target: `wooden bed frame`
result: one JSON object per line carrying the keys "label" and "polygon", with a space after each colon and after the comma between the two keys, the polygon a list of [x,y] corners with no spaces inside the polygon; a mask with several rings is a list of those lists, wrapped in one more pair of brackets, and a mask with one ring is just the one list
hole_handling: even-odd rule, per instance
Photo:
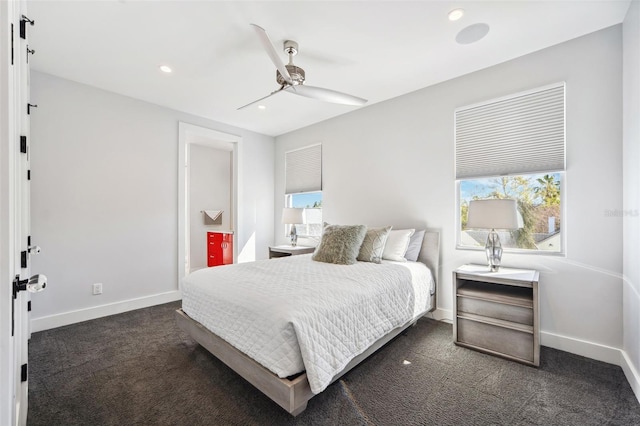
{"label": "wooden bed frame", "polygon": [[[314,395],[311,391],[306,372],[292,379],[280,378],[276,375],[207,329],[200,323],[192,319],[179,308],[176,312],[176,318],[178,326],[216,357],[292,415],[296,416],[305,410],[308,402]],[[333,377],[332,383],[337,380],[369,356],[417,321],[424,314],[435,309],[436,305],[436,297],[435,290],[431,297],[431,309],[423,313],[387,334],[377,341],[363,353],[356,357],[340,372]],[[418,260],[426,264],[430,269],[436,282],[438,278],[440,241],[439,232],[427,230]]]}

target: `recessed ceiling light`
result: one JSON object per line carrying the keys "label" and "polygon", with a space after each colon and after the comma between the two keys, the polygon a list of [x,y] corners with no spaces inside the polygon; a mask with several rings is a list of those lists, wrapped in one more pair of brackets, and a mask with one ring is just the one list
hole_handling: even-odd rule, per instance
{"label": "recessed ceiling light", "polygon": [[449,20],[452,21],[456,21],[460,19],[464,14],[464,9],[459,8],[457,9],[451,10],[448,15]]}
{"label": "recessed ceiling light", "polygon": [[162,71],[166,73],[171,73],[172,71],[172,70],[169,66],[165,65],[162,65],[158,68]]}
{"label": "recessed ceiling light", "polygon": [[264,105],[258,105],[258,109],[262,110],[266,110],[266,106]]}

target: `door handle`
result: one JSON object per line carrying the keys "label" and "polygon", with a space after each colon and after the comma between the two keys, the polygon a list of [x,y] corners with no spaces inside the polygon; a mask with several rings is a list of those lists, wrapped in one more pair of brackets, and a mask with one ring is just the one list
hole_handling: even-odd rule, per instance
{"label": "door handle", "polygon": [[28,279],[22,280],[21,281],[19,275],[16,276],[13,282],[13,296],[14,300],[17,296],[17,293],[25,290],[29,292],[34,293],[39,292],[45,289],[47,282],[47,277],[42,274],[37,274]]}

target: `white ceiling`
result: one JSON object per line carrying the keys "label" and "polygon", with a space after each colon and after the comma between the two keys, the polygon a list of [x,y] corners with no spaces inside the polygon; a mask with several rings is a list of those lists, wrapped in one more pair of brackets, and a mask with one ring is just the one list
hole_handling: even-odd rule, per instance
{"label": "white ceiling", "polygon": [[[296,40],[301,47],[293,62],[306,70],[306,84],[332,89],[368,99],[364,107],[520,56],[622,22],[630,0],[500,1],[266,1],[60,1],[27,1],[28,17],[35,20],[35,27],[29,27],[29,46],[37,51],[31,59],[32,69],[239,127],[274,136],[361,108],[327,103],[284,92],[265,100],[266,111],[255,106],[238,111],[239,107],[264,96],[277,89],[275,70],[249,23],[264,27],[280,54],[284,39]],[[455,42],[457,33],[467,26],[483,22],[491,26],[488,35],[477,43],[462,45]],[[466,10],[463,18],[455,22],[448,21],[447,13],[458,6]],[[174,68],[171,74],[162,73],[158,68],[162,63]]]}

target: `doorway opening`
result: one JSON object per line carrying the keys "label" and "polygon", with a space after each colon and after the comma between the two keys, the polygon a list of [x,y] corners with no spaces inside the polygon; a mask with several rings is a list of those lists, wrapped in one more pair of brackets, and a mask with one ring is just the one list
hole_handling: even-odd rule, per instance
{"label": "doorway opening", "polygon": [[[239,224],[238,193],[239,159],[242,137],[186,123],[179,122],[178,194],[178,279],[180,291],[184,276],[197,269],[206,267],[206,231],[233,233],[233,239],[237,241],[241,230]],[[237,260],[237,243],[233,243],[234,264]],[[222,212],[213,223],[210,215]]]}

